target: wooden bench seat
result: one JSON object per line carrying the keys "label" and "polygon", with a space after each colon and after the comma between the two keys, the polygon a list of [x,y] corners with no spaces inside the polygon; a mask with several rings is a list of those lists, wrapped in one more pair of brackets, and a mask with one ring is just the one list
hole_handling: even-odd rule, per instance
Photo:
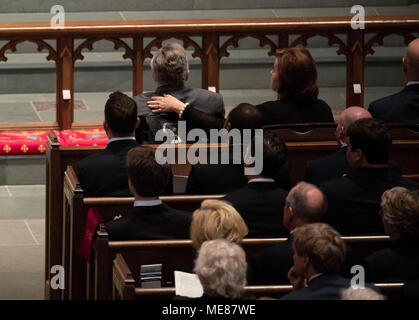
{"label": "wooden bench seat", "polygon": [[[47,139],[46,162],[46,204],[45,227],[46,232],[45,255],[45,277],[46,281],[45,290],[45,298],[58,299],[62,298],[60,292],[51,289],[49,282],[51,276],[50,272],[52,265],[60,265],[62,260],[63,210],[64,206],[63,201],[63,190],[64,172],[68,165],[75,165],[78,161],[86,156],[103,148],[104,147],[64,147],[60,146],[59,141],[52,130]],[[288,158],[290,165],[291,185],[295,184],[303,178],[307,161],[323,157],[336,151],[338,147],[336,141],[293,141],[287,142]],[[407,139],[403,140],[394,140],[392,148],[391,160],[399,163],[403,170],[403,174],[410,175],[414,175],[419,173],[419,165],[417,161],[419,157],[419,139]],[[172,167],[174,174],[178,174],[187,175],[191,166],[187,164],[178,166],[174,165]]]}
{"label": "wooden bench seat", "polygon": [[[94,286],[94,295],[90,290],[89,297],[96,299],[111,299],[111,285],[113,260],[120,254],[124,259],[132,272],[132,277],[138,281],[139,277],[140,265],[162,263],[162,287],[172,286],[174,281],[174,271],[179,269],[180,266],[192,263],[195,257],[195,250],[193,249],[191,240],[171,240],[149,241],[109,241],[107,232],[103,225],[97,231],[94,248],[94,267],[91,267],[94,280],[90,279],[89,283]],[[387,247],[390,243],[390,238],[387,236],[349,236],[343,238],[346,243],[352,247],[354,261],[359,261],[375,251]],[[251,239],[245,238],[241,244],[246,254],[247,261],[249,260],[257,253],[263,249],[278,243],[286,241],[286,238]]]}
{"label": "wooden bench seat", "polygon": [[[112,300],[120,299],[125,300],[164,300],[173,299],[176,294],[176,287],[148,288],[142,288],[135,280],[133,273],[124,258],[122,254],[117,254],[113,264]],[[259,286],[245,286],[244,293],[254,295],[256,299],[264,297],[268,297],[278,299],[292,291],[292,285],[261,285]],[[389,299],[399,299],[405,283],[401,282],[395,283],[379,283],[373,284],[381,290],[381,293]]]}
{"label": "wooden bench seat", "polygon": [[[101,197],[84,198],[82,189],[72,166],[69,166],[65,172],[64,181],[63,215],[62,254],[62,258],[61,262],[66,271],[66,289],[62,291],[62,299],[81,299],[85,297],[84,294],[86,285],[85,281],[87,274],[86,264],[82,258],[77,253],[82,241],[84,227],[88,209],[91,207],[97,208],[105,222],[111,221],[118,215],[125,216],[133,205],[134,197],[123,198]],[[195,196],[175,195],[173,196],[161,196],[160,199],[168,205],[174,208],[191,212],[200,207],[202,201],[208,199],[218,199],[224,195],[211,195]]]}

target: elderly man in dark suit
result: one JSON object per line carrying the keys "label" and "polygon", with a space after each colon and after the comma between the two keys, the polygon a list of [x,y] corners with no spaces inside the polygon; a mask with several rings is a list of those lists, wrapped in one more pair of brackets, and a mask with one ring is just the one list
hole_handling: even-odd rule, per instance
{"label": "elderly man in dark suit", "polygon": [[[281,298],[281,300],[341,300],[341,292],[351,286],[351,280],[339,276],[338,273],[344,261],[346,252],[346,246],[344,241],[338,232],[328,225],[323,223],[312,223],[296,228],[293,234],[293,241],[292,245],[294,254],[293,257],[294,264],[288,273],[288,277],[294,288],[292,292]],[[366,284],[366,286],[373,288],[370,284]]]}
{"label": "elderly man in dark suit", "polygon": [[[288,284],[287,274],[293,263],[293,254],[291,237],[288,237],[286,241],[264,249],[251,259],[248,265],[248,285],[261,285]],[[286,198],[285,205],[283,208],[283,226],[292,233],[296,228],[308,223],[320,222],[322,216],[325,212],[327,208],[327,203],[326,199],[320,190],[314,185],[305,182],[301,182],[294,186],[290,191]]]}
{"label": "elderly man in dark suit", "polygon": [[403,186],[409,189],[415,189],[416,185],[390,170],[388,165],[389,155],[392,143],[389,130],[382,121],[374,119],[359,119],[350,126],[347,131],[348,139],[347,159],[349,164],[353,169],[348,174],[336,179],[329,180],[321,184],[320,188],[328,199],[328,210],[323,220],[331,225],[343,235],[380,234],[384,232],[379,214],[381,196],[384,191],[396,186]]}
{"label": "elderly man in dark suit", "polygon": [[103,126],[109,138],[107,147],[103,150],[87,157],[78,162],[77,171],[78,178],[84,191],[84,196],[130,196],[125,165],[125,158],[128,151],[132,148],[138,145],[134,136],[134,130],[138,127],[139,123],[135,101],[126,95],[120,92],[114,92],[109,97],[105,106],[105,119],[103,122]]}
{"label": "elderly man in dark suit", "polygon": [[402,66],[405,77],[407,83],[405,88],[398,93],[377,100],[371,103],[369,107],[369,110],[374,118],[380,119],[386,122],[391,122],[396,123],[400,122],[414,124],[419,124],[419,39],[415,39],[408,45],[405,56],[402,59]]}
{"label": "elderly man in dark suit", "polygon": [[282,225],[282,210],[284,206],[287,193],[288,192],[275,182],[275,177],[286,161],[286,148],[284,142],[277,135],[270,131],[264,131],[260,142],[257,135],[253,138],[253,142],[258,143],[263,143],[263,167],[261,172],[257,174],[249,164],[245,164],[249,171],[246,175],[248,182],[244,187],[228,194],[222,199],[232,204],[243,218],[247,225],[249,230],[248,237],[255,238],[277,237],[288,236],[288,231]]}
{"label": "elderly man in dark suit", "polygon": [[134,206],[127,216],[107,223],[106,227],[109,233],[110,240],[142,240],[189,239],[189,230],[192,214],[188,212],[173,209],[162,203],[159,198],[168,182],[170,174],[170,165],[166,164],[162,165],[156,162],[154,150],[148,148],[136,147],[128,151],[126,162],[129,188],[135,199]]}
{"label": "elderly man in dark suit", "polygon": [[[134,97],[138,107],[138,115],[145,121],[142,121],[136,136],[140,142],[144,140],[154,144],[155,133],[159,130],[165,128],[177,131],[177,122],[182,117],[174,112],[160,112],[159,108],[162,97],[170,95],[183,102],[182,111],[190,104],[196,109],[209,114],[217,118],[224,119],[225,111],[223,99],[221,95],[217,93],[202,89],[189,88],[184,85],[189,76],[189,69],[187,57],[184,48],[176,42],[172,42],[162,47],[156,52],[151,61],[151,68],[153,79],[158,87],[154,92],[150,92],[138,95]],[[188,131],[193,128],[187,121],[187,127]],[[149,107],[154,108],[154,113]]]}
{"label": "elderly man in dark suit", "polygon": [[340,145],[340,150],[323,158],[310,161],[308,161],[304,179],[306,181],[318,185],[323,182],[334,178],[338,178],[350,170],[346,157],[347,147],[348,143],[347,130],[350,125],[357,120],[363,118],[372,118],[371,114],[363,108],[358,106],[352,106],[343,111],[340,116],[335,133],[335,137]]}

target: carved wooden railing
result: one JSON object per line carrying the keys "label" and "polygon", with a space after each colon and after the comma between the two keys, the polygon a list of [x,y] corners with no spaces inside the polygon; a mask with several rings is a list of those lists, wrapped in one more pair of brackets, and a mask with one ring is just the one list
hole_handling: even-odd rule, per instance
{"label": "carved wooden railing", "polygon": [[[366,54],[374,54],[373,45],[382,45],[385,37],[394,34],[402,36],[406,45],[416,37],[412,33],[419,32],[419,15],[407,15],[403,16],[365,17],[365,29],[351,29],[351,17],[289,18],[210,19],[182,20],[122,21],[90,22],[68,22],[64,28],[52,28],[49,23],[0,23],[0,41],[9,41],[0,48],[0,61],[7,61],[6,51],[16,51],[16,45],[27,40],[38,44],[38,51],[48,50],[47,60],[55,60],[56,70],[56,122],[32,123],[5,123],[0,125],[0,130],[22,128],[28,129],[57,128],[63,129],[93,126],[100,126],[100,122],[88,123],[73,123],[74,115],[74,63],[83,59],[82,49],[92,50],[95,42],[105,40],[113,42],[115,50],[122,48],[126,51],[122,58],[132,60],[132,90],[134,96],[143,91],[143,65],[146,58],[151,56],[151,48],[161,46],[163,40],[174,38],[182,40],[185,48],[191,47],[194,49],[193,56],[202,59],[202,88],[214,87],[219,91],[219,81],[220,59],[229,56],[228,46],[237,47],[240,39],[251,37],[259,40],[260,46],[269,48],[268,55],[273,56],[278,48],[300,44],[307,45],[307,40],[315,36],[321,36],[329,39],[329,46],[337,45],[337,55],[345,55],[347,67],[346,88],[346,105],[363,105],[364,79],[364,65]],[[63,90],[70,90],[72,97],[68,100],[63,100]],[[361,94],[354,93],[353,84],[360,84]],[[56,40],[56,48],[51,47],[45,40]],[[201,46],[191,38],[194,37],[202,38]],[[373,35],[369,42],[365,41],[365,34]],[[132,47],[121,39],[132,39]],[[76,48],[74,40],[84,40]],[[290,43],[289,37],[297,35],[297,39]],[[221,36],[229,36],[227,40],[221,43]],[[153,39],[145,48],[145,39]],[[346,35],[346,42],[340,39],[339,35]]]}

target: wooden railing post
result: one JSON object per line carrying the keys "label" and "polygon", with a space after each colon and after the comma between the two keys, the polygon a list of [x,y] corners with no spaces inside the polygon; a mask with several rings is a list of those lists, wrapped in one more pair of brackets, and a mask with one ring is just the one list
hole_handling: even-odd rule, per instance
{"label": "wooden railing post", "polygon": [[[73,39],[70,37],[61,37],[57,39],[57,50],[58,58],[57,65],[56,98],[56,119],[61,129],[70,129],[72,125],[74,117],[74,73],[73,50]],[[69,90],[71,95],[70,99],[64,100],[63,94],[63,90]]]}
{"label": "wooden railing post", "polygon": [[[346,96],[346,103],[347,107],[354,106],[363,106],[364,100],[364,69],[365,65],[364,44],[364,31],[360,29],[361,30],[351,31],[348,34],[348,42],[347,49],[348,47],[347,62],[347,78],[346,87],[347,91]],[[355,92],[355,87],[359,88],[361,92]]]}
{"label": "wooden railing post", "polygon": [[210,87],[215,87],[217,92],[219,92],[219,73],[220,69],[219,46],[219,35],[216,33],[205,33],[203,36],[203,47],[204,57],[202,63],[202,88],[207,89]]}
{"label": "wooden railing post", "polygon": [[55,265],[61,265],[61,234],[56,230],[61,230],[62,220],[60,202],[56,200],[62,196],[62,181],[61,168],[61,158],[60,144],[56,136],[52,131],[47,138],[46,159],[46,204],[45,227],[45,299],[50,300],[59,300],[61,295],[60,290],[53,290],[51,286],[51,267]]}
{"label": "wooden railing post", "polygon": [[133,86],[132,90],[133,96],[135,96],[143,92],[143,61],[144,63],[143,56],[143,37],[141,36],[134,36],[133,43],[133,62],[132,60],[133,66]]}

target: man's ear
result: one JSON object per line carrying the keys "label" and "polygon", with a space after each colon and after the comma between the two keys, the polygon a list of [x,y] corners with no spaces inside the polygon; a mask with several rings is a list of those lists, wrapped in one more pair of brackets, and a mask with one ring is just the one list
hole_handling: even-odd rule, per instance
{"label": "man's ear", "polygon": [[109,126],[106,120],[103,120],[103,127],[106,132],[110,131],[109,130]]}
{"label": "man's ear", "polygon": [[358,162],[362,162],[364,157],[364,155],[361,149],[357,149],[353,152],[355,152],[355,157],[357,161]]}
{"label": "man's ear", "polygon": [[303,263],[305,268],[308,268],[310,263],[309,257],[305,255],[303,257]]}
{"label": "man's ear", "polygon": [[133,185],[132,184],[130,177],[128,177],[128,184],[130,192],[134,197],[135,195],[135,190]]}
{"label": "man's ear", "polygon": [[137,129],[139,127],[140,123],[140,117],[137,117],[136,124],[135,125],[135,129]]}
{"label": "man's ear", "polygon": [[224,128],[228,131],[232,130],[231,129],[231,123],[227,118],[224,124]]}
{"label": "man's ear", "polygon": [[188,68],[185,73],[185,83],[187,81],[189,77],[190,71]]}
{"label": "man's ear", "polygon": [[408,62],[407,64],[407,59],[404,57],[402,57],[402,69],[404,73],[406,73],[408,68],[407,66]]}

